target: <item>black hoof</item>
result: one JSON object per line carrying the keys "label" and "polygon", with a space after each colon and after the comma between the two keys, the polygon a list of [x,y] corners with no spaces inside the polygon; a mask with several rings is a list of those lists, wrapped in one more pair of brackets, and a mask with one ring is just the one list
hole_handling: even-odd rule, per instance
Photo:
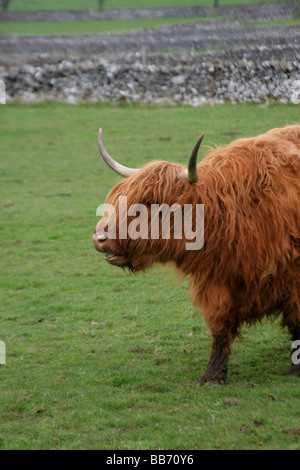
{"label": "black hoof", "polygon": [[226,380],[226,376],[215,376],[210,374],[204,373],[197,384],[197,386],[212,385],[222,385],[224,384]]}

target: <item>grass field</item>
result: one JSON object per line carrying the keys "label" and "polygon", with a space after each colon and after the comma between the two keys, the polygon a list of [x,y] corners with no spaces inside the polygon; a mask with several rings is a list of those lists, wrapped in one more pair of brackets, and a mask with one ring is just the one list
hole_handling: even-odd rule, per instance
{"label": "grass field", "polygon": [[[210,337],[201,317],[190,305],[186,281],[176,280],[171,269],[157,267],[145,274],[132,275],[108,265],[93,248],[91,239],[97,219],[95,215],[97,206],[104,202],[108,189],[120,179],[99,158],[97,148],[97,129],[102,125],[104,141],[111,153],[128,166],[140,165],[153,158],[185,162],[200,131],[205,131],[205,144],[230,142],[232,131],[238,136],[255,135],[274,127],[299,122],[299,108],[294,105],[228,105],[212,107],[148,107],[81,104],[76,106],[54,103],[23,105],[13,103],[0,107],[1,174],[0,251],[1,322],[0,339],[6,342],[8,364],[0,366],[1,397],[0,408],[0,449],[300,449],[300,380],[289,377],[290,361],[290,341],[286,333],[281,331],[277,321],[264,321],[262,325],[243,330],[244,339],[235,342],[226,386],[196,387],[197,380],[206,367],[210,351]],[[235,406],[225,403],[230,397],[240,400]]]}
{"label": "grass field", "polygon": [[[71,9],[97,9],[99,4],[97,0],[11,0],[10,6],[9,10],[48,10]],[[182,6],[182,0],[106,0],[104,4],[104,8],[112,9],[119,8],[152,7],[171,6]],[[261,3],[261,0],[221,0],[220,5],[242,4],[255,3]],[[213,0],[189,0],[184,4],[189,5],[213,6]]]}
{"label": "grass field", "polygon": [[140,19],[128,20],[110,20],[70,21],[28,22],[12,22],[0,23],[0,34],[98,34],[110,32],[117,32],[134,30],[148,28],[153,28],[164,25],[194,21],[198,21],[202,19],[212,19],[217,17],[174,17],[172,18]]}
{"label": "grass field", "polygon": [[[179,23],[203,20],[218,19],[218,17],[179,17],[177,18],[143,19],[129,20],[107,20],[99,21],[95,20],[87,21],[68,21],[56,22],[52,21],[46,22],[14,22],[0,23],[0,34],[28,34],[32,35],[37,34],[88,34],[100,34],[109,32],[113,33],[148,28],[153,28],[168,24],[177,24]],[[287,18],[283,19],[265,22],[250,23],[239,27],[261,27],[266,26],[270,27],[275,26],[292,26],[300,24],[300,18]]]}
{"label": "grass field", "polygon": [[241,27],[253,27],[258,26],[256,27],[261,27],[286,26],[294,26],[300,24],[300,15],[299,17],[293,18],[287,18],[270,21],[257,22],[244,25]]}

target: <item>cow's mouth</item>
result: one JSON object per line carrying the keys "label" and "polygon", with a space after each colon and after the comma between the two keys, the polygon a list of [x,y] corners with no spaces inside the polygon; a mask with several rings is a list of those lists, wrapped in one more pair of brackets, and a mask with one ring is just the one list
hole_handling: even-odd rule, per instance
{"label": "cow's mouth", "polygon": [[128,262],[126,255],[121,253],[116,253],[110,252],[106,254],[105,259],[108,263],[113,265],[123,267],[123,266],[127,266]]}
{"label": "cow's mouth", "polygon": [[112,244],[107,243],[107,237],[101,237],[95,233],[93,237],[93,241],[95,249],[100,252],[106,254],[105,259],[109,264],[121,267],[127,267],[131,270],[131,264],[129,261],[129,257],[124,253],[118,250],[118,248],[114,249],[110,246],[108,246]]}

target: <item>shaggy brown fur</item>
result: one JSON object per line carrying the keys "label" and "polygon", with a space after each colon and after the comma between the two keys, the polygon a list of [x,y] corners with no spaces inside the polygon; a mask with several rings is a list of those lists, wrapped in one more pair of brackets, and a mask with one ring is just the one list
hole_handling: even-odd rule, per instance
{"label": "shaggy brown fur", "polygon": [[[197,252],[185,250],[186,240],[112,240],[108,238],[102,246],[102,250],[123,254],[123,263],[136,271],[145,269],[155,262],[173,262],[180,271],[189,276],[191,296],[194,304],[200,307],[214,338],[211,358],[206,372],[199,383],[222,383],[226,380],[228,358],[233,340],[240,332],[241,325],[259,321],[266,315],[282,312],[282,325],[287,326],[293,340],[300,339],[300,124],[279,129],[274,129],[258,137],[238,140],[225,147],[210,150],[198,166],[199,182],[192,184],[187,179],[177,179],[178,172],[183,170],[183,166],[166,162],[152,162],[146,165],[136,174],[116,185],[109,193],[107,202],[117,207],[119,195],[127,195],[129,206],[136,203],[151,204],[205,204],[205,240],[203,248]],[[107,222],[105,216],[97,226],[97,233],[103,231]],[[292,365],[293,375],[300,375],[300,367]]]}

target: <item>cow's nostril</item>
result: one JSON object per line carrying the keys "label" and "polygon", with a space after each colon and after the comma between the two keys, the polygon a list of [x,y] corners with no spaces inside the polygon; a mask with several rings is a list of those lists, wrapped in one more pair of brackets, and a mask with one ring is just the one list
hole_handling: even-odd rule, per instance
{"label": "cow's nostril", "polygon": [[96,233],[94,236],[97,241],[102,242],[106,241],[108,237],[107,238],[107,234],[103,233],[99,234]]}

